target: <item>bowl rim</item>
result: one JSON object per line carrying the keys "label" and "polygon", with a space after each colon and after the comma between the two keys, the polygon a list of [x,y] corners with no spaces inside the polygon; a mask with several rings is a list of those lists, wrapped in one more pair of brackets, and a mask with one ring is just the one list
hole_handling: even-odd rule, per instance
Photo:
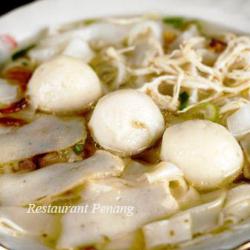
{"label": "bowl rim", "polygon": [[174,0],[176,1],[168,0],[92,0],[87,2],[86,0],[39,0],[18,8],[0,17],[0,34],[8,34],[14,37],[17,42],[22,42],[30,38],[40,30],[49,26],[54,26],[86,18],[104,17],[114,15],[135,15],[145,13],[158,13],[163,15],[192,17],[219,24],[220,25],[227,26],[232,29],[236,29],[242,32],[250,32],[250,1],[228,0]]}

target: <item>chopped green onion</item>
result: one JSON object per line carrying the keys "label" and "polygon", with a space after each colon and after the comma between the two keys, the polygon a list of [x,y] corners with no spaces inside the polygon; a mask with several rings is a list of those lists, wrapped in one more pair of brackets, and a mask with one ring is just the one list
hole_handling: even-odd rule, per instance
{"label": "chopped green onion", "polygon": [[98,19],[88,19],[84,20],[84,22],[85,25],[90,25],[98,21],[96,20]]}
{"label": "chopped green onion", "polygon": [[202,25],[200,21],[193,19],[195,20],[188,20],[181,17],[165,17],[164,19],[163,17],[163,22],[172,26],[177,29],[184,29],[191,25],[195,25],[197,27],[198,31],[202,32]]}
{"label": "chopped green onion", "polygon": [[180,93],[179,98],[180,101],[179,110],[182,110],[188,106],[189,96],[189,94],[188,93],[184,91],[185,92]]}
{"label": "chopped green onion", "polygon": [[181,17],[165,17],[164,19],[163,17],[163,22],[172,26],[175,28],[180,29],[184,27],[186,23],[186,20]]}
{"label": "chopped green onion", "polygon": [[36,45],[30,45],[26,47],[15,52],[12,56],[12,60],[15,60],[21,57],[25,56],[26,53]]}
{"label": "chopped green onion", "polygon": [[198,119],[202,119],[209,120],[214,122],[221,123],[219,119],[219,108],[215,105],[211,103],[207,102],[208,103],[203,103],[196,106],[181,114],[180,116],[183,120]]}
{"label": "chopped green onion", "polygon": [[73,151],[77,154],[81,154],[83,152],[84,148],[84,144],[80,143],[77,144],[73,146]]}
{"label": "chopped green onion", "polygon": [[218,117],[218,108],[213,104],[209,103],[205,103],[200,106],[205,108],[203,110],[204,118],[204,119],[212,121],[216,121]]}
{"label": "chopped green onion", "polygon": [[208,102],[209,103],[204,103],[200,104],[197,106],[191,109],[188,113],[194,116],[196,116],[196,118],[209,120],[214,122],[218,120],[219,113],[218,108],[217,106],[213,104]]}

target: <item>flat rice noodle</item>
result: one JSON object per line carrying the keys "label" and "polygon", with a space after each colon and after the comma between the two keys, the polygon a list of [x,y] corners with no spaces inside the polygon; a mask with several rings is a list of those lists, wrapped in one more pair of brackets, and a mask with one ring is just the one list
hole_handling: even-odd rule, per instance
{"label": "flat rice noodle", "polygon": [[143,235],[141,231],[142,230],[137,230],[137,231],[129,233],[124,235],[120,235],[116,238],[113,239],[107,243],[103,245],[101,249],[104,250],[139,250],[144,249],[144,244],[145,246]]}
{"label": "flat rice noodle", "polygon": [[18,95],[18,87],[16,85],[10,84],[5,80],[4,79],[0,79],[0,104],[8,105],[12,103],[17,101]]}
{"label": "flat rice noodle", "polygon": [[141,183],[151,184],[159,182],[164,182],[169,188],[172,194],[177,200],[181,207],[187,207],[187,204],[189,204],[190,199],[192,202],[191,204],[196,204],[199,199],[199,193],[191,187],[189,189],[184,177],[182,171],[177,167],[173,164],[169,162],[161,162],[154,166],[148,165],[144,165],[138,162],[131,160],[133,161],[129,161],[125,170],[122,175],[122,178],[132,182]]}
{"label": "flat rice noodle", "polygon": [[[179,244],[185,241],[191,240],[193,236],[199,233],[206,233],[219,226],[220,214],[225,197],[225,193],[224,192],[218,195],[220,196],[214,200],[209,202],[189,209],[179,213],[167,220],[164,220],[151,223],[143,227],[143,230],[147,249],[151,249],[157,247]],[[213,196],[212,197],[219,194],[215,193],[209,196]]]}
{"label": "flat rice noodle", "polygon": [[146,67],[152,62],[154,58],[158,56],[163,55],[162,44],[162,26],[160,22],[154,21],[143,21],[135,25],[131,30],[128,37],[128,44],[136,47],[131,54],[129,61],[130,64],[136,67]]}
{"label": "flat rice noodle", "polygon": [[174,42],[172,43],[170,48],[173,50],[181,48],[180,47],[180,45],[184,44],[186,42],[190,39],[194,37],[198,37],[199,36],[199,32],[197,28],[197,26],[193,25],[185,31],[181,33],[180,34]]}
{"label": "flat rice noodle", "polygon": [[222,209],[225,200],[226,194],[224,191],[216,191],[218,192],[213,192],[207,195],[208,196],[204,199],[206,203],[200,205],[189,209],[183,212],[186,213],[190,213],[192,220],[192,229],[193,235],[201,233],[205,233],[210,231],[214,229],[219,226],[220,222],[220,213]]}
{"label": "flat rice noodle", "polygon": [[[85,27],[49,36],[42,39],[38,45],[33,49],[29,52],[29,56],[33,59],[39,62],[43,62],[49,60],[59,54],[65,53],[65,50],[69,50],[69,45],[71,48],[71,54],[75,57],[76,53],[72,53],[72,42],[79,41],[76,49],[76,44],[74,44],[74,52],[78,49],[82,52],[86,53],[86,48],[84,48],[85,45],[93,42],[98,44],[101,42],[102,45],[110,45],[118,43],[123,41],[128,34],[130,29],[130,25],[122,25],[105,22],[98,22],[93,24],[92,24]],[[79,44],[82,42],[84,44]]]}
{"label": "flat rice noodle", "polygon": [[250,217],[250,184],[242,184],[228,191],[227,197],[224,209],[223,210],[223,217],[224,221],[234,223],[238,223]]}
{"label": "flat rice noodle", "polygon": [[43,240],[52,239],[56,237],[56,228],[58,228],[58,219],[54,215],[39,213],[27,213],[27,208],[15,207],[0,207],[0,244],[12,250],[20,250],[27,249],[33,250],[35,249],[46,250],[49,249],[40,242]]}
{"label": "flat rice noodle", "polygon": [[148,181],[149,183],[153,183],[161,181],[165,181],[170,182],[168,181],[178,180],[181,178],[183,178],[183,172],[177,167],[173,164],[169,162],[162,162],[158,164],[151,170],[152,171],[147,172],[140,177],[140,179],[144,179]]}
{"label": "flat rice noodle", "polygon": [[[108,180],[91,182],[86,188],[82,195],[84,202],[78,205],[83,206],[87,204],[89,207],[88,213],[76,214],[69,213],[63,216],[62,223],[62,233],[58,243],[58,248],[64,248],[82,246],[87,246],[97,242],[102,242],[105,238],[109,238],[111,240],[121,235],[133,232],[138,229],[146,223],[168,216],[178,211],[178,204],[170,192],[168,186],[163,183],[159,183],[150,185],[136,186],[130,186],[126,184],[126,182],[120,179]],[[127,206],[127,210],[119,213],[111,210],[121,208],[126,209]],[[93,210],[97,206],[106,209],[111,209],[103,212],[97,209]],[[133,213],[129,214],[129,207],[133,209]]]}
{"label": "flat rice noodle", "polygon": [[13,234],[4,228],[0,227],[0,244],[5,248],[3,249],[18,250],[53,250],[50,248],[45,246],[40,240],[35,237],[31,237],[24,235],[18,235]]}
{"label": "flat rice noodle", "polygon": [[50,236],[55,234],[56,226],[57,221],[55,216],[50,214],[38,213],[28,213],[28,209],[20,207],[8,206],[10,207],[0,207],[0,221],[1,227],[7,226],[10,229],[15,233],[30,235],[34,236],[43,237],[43,235],[48,235]]}
{"label": "flat rice noodle", "polygon": [[179,205],[181,209],[188,209],[188,208],[196,206],[200,204],[201,202],[201,197],[198,191],[191,186],[189,186],[187,191],[177,199]]}
{"label": "flat rice noodle", "polygon": [[121,177],[126,180],[131,181],[138,181],[138,180],[141,176],[147,172],[151,171],[152,169],[153,168],[149,165],[146,165],[139,162],[133,160],[129,160],[126,165],[126,167],[123,172]]}
{"label": "flat rice noodle", "polygon": [[53,36],[51,36],[42,40],[40,44],[43,46],[52,46],[62,42],[66,42],[72,39],[73,38],[78,38],[84,41],[91,42],[98,42],[102,41],[106,44],[115,44],[120,42],[124,40],[126,36],[127,36],[130,29],[131,25],[125,25],[115,24],[103,21],[104,22],[97,22],[82,28],[80,28],[66,32]]}
{"label": "flat rice noodle", "polygon": [[90,179],[107,177],[108,176],[118,176],[123,170],[124,166],[120,158],[105,151],[97,151],[93,156],[85,160],[72,163],[58,163],[32,172],[20,174],[6,174],[0,176],[0,205],[24,205],[38,200],[43,198],[47,198],[58,195],[72,189]]}
{"label": "flat rice noodle", "polygon": [[235,226],[231,228],[230,229],[218,234],[211,234],[204,236],[199,237],[189,242],[182,244],[178,246],[179,248],[177,249],[186,250],[209,250],[213,249],[220,250],[230,250],[234,249],[244,243],[249,241],[250,237],[250,220]]}
{"label": "flat rice noodle", "polygon": [[163,182],[167,184],[172,194],[177,200],[181,199],[187,194],[188,190],[188,186],[184,178],[183,172],[176,166],[173,164],[169,162],[160,162],[160,163],[153,167],[147,169],[149,170],[147,171],[137,178],[137,181],[145,182],[150,184],[159,182]]}
{"label": "flat rice noodle", "polygon": [[131,160],[127,165],[122,175],[122,178],[128,180],[139,182],[145,182],[150,184],[158,182],[165,182],[178,181],[183,178],[183,174],[181,170],[173,164],[169,162],[161,162],[158,164],[154,166],[148,165],[144,165],[144,164]]}
{"label": "flat rice noodle", "polygon": [[93,58],[95,54],[94,53],[91,49],[87,42],[85,42],[80,39],[75,38],[67,45],[63,52],[63,55],[69,56],[80,59],[86,63],[89,63]]}
{"label": "flat rice noodle", "polygon": [[1,149],[0,160],[0,164],[16,161],[32,157],[36,155],[64,149],[69,147],[73,145],[85,137],[86,133],[83,120],[79,118],[63,119],[54,116],[44,115],[31,123],[23,126],[14,130],[9,133],[0,135],[0,145]]}
{"label": "flat rice noodle", "polygon": [[242,201],[250,199],[250,184],[241,184],[229,190],[227,194],[225,207],[228,207],[234,205],[234,204],[242,202]]}
{"label": "flat rice noodle", "polygon": [[162,25],[160,22],[154,21],[142,21],[133,26],[133,27],[129,33],[128,38],[128,42],[130,45],[135,43],[141,36],[145,36],[145,34],[147,34],[155,38],[160,42],[162,41]]}
{"label": "flat rice noodle", "polygon": [[168,245],[172,245],[183,242],[184,241],[191,240],[192,238],[191,217],[190,213],[184,213],[180,215],[172,218],[171,219],[162,221],[154,222],[143,227],[144,238],[145,238],[146,249],[154,249],[155,247],[159,247]]}
{"label": "flat rice noodle", "polygon": [[235,136],[242,136],[250,132],[250,118],[249,120],[250,114],[250,104],[245,104],[245,105],[231,115],[227,118],[227,125],[230,132]]}

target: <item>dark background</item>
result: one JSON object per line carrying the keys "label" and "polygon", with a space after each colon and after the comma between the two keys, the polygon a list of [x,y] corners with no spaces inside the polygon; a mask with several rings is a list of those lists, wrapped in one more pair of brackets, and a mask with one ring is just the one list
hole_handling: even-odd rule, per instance
{"label": "dark background", "polygon": [[5,1],[2,1],[1,7],[0,10],[0,15],[1,15],[13,9],[30,2],[32,2],[35,0],[9,0]]}

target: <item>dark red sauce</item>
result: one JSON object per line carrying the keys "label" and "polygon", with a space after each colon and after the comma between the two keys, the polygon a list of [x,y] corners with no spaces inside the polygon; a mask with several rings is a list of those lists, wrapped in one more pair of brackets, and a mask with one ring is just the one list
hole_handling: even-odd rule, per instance
{"label": "dark red sauce", "polygon": [[6,70],[4,73],[4,77],[8,80],[19,85],[22,91],[25,91],[27,87],[27,85],[32,75],[32,70],[24,67],[18,66],[11,68]]}
{"label": "dark red sauce", "polygon": [[0,109],[0,113],[4,114],[8,114],[18,112],[22,110],[27,107],[28,104],[25,98],[22,99],[12,104],[7,107]]}
{"label": "dark red sauce", "polygon": [[21,126],[27,123],[24,120],[16,118],[10,117],[1,117],[0,120],[0,124],[6,126]]}
{"label": "dark red sauce", "polygon": [[228,45],[224,42],[215,38],[213,38],[210,40],[209,47],[217,53],[221,53],[226,47]]}

